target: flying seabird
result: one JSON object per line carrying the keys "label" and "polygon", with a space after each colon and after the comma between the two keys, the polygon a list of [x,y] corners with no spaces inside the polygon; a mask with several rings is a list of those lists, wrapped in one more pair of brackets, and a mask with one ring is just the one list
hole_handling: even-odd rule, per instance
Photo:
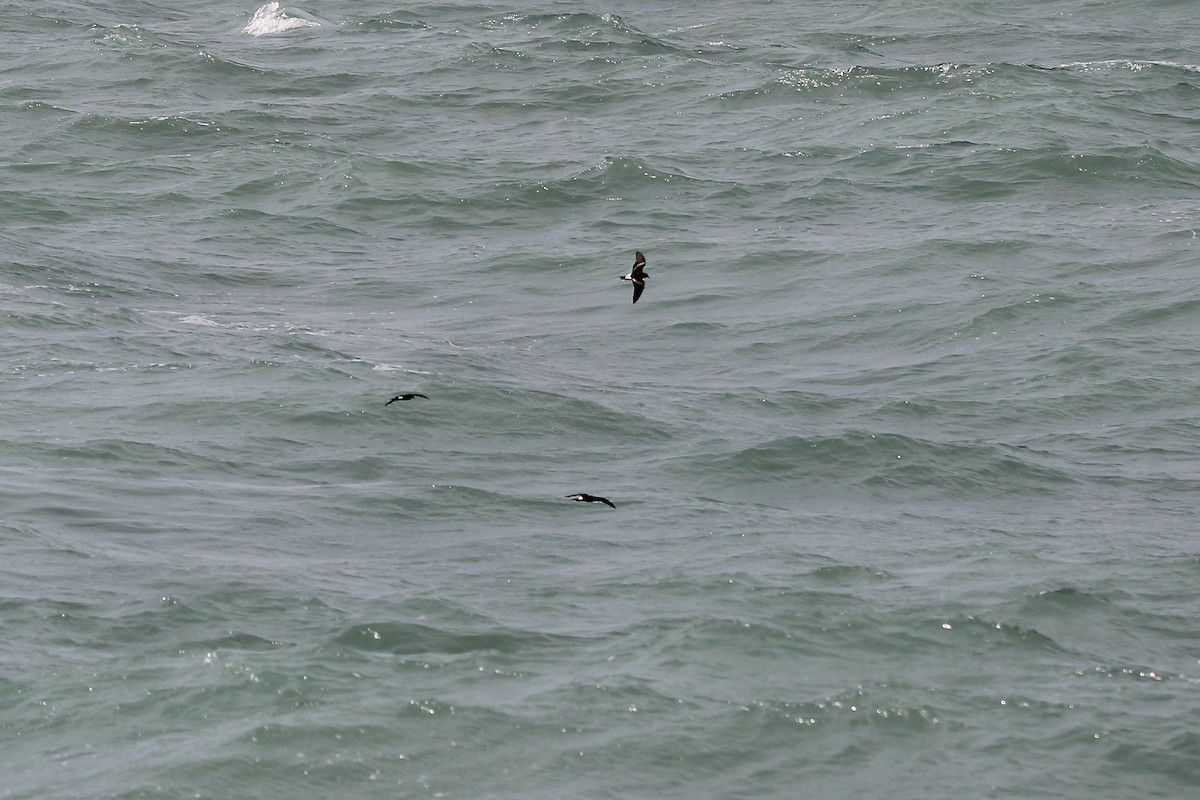
{"label": "flying seabird", "polygon": [[395,396],[386,402],[385,406],[397,401],[407,401],[412,399],[415,397],[420,397],[425,399],[429,399],[426,395],[418,393],[408,393]]}
{"label": "flying seabird", "polygon": [[601,502],[615,509],[616,507],[612,502],[605,498],[584,493],[578,493],[576,494],[568,495],[567,497],[576,501],[583,502]]}
{"label": "flying seabird", "polygon": [[635,261],[632,270],[628,275],[620,276],[620,280],[629,281],[634,285],[632,302],[636,303],[638,299],[644,291],[645,285],[644,281],[648,274],[644,270],[646,262],[644,255],[639,251],[635,251]]}

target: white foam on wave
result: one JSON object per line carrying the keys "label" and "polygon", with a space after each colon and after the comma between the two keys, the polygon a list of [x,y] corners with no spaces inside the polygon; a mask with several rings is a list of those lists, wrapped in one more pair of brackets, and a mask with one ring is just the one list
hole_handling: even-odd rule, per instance
{"label": "white foam on wave", "polygon": [[1155,67],[1165,67],[1200,73],[1200,65],[1196,65],[1170,61],[1158,60],[1110,59],[1095,61],[1079,61],[1062,64],[1060,68],[1074,69],[1082,71],[1105,71],[1118,69],[1136,72]]}
{"label": "white foam on wave", "polygon": [[426,375],[433,374],[427,371],[409,369],[400,364],[380,363],[372,365],[372,370],[384,372],[397,371],[413,374]]}
{"label": "white foam on wave", "polygon": [[321,23],[313,19],[303,12],[293,8],[281,8],[280,2],[269,2],[255,11],[250,21],[243,28],[241,32],[255,37],[276,34],[300,28],[319,27]]}
{"label": "white foam on wave", "polygon": [[224,327],[220,323],[198,314],[192,314],[179,318],[178,321],[183,324],[196,325],[208,327]]}

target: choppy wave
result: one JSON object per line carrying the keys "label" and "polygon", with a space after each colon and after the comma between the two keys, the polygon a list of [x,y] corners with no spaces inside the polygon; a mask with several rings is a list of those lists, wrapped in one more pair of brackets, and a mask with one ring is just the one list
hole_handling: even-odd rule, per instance
{"label": "choppy wave", "polygon": [[305,12],[292,7],[282,7],[280,2],[272,1],[258,8],[250,19],[242,29],[242,33],[256,37],[274,35],[294,30],[321,26],[320,22]]}
{"label": "choppy wave", "polygon": [[[641,797],[976,796],[1080,798],[1195,794],[1197,472],[1195,138],[1194,27],[1186,4],[1115,2],[1070,15],[1029,3],[1010,8],[788,4],[511,7],[478,3],[249,5],[238,11],[197,0],[186,4],[28,4],[10,15],[0,91],[9,157],[0,167],[0,322],[6,334],[0,446],[0,705],[6,734],[0,795],[16,797],[349,796]],[[648,256],[649,288],[636,306],[622,281],[636,249]],[[612,498],[616,509],[566,499],[579,490]],[[383,405],[406,390],[429,400]]]}

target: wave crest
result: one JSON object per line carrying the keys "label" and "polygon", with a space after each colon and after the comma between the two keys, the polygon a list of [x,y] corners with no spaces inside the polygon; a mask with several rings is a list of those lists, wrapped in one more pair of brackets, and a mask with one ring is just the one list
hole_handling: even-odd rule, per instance
{"label": "wave crest", "polygon": [[251,19],[242,29],[242,33],[257,37],[267,35],[272,35],[300,28],[318,27],[322,24],[303,12],[293,8],[282,8],[280,2],[269,2],[255,11]]}

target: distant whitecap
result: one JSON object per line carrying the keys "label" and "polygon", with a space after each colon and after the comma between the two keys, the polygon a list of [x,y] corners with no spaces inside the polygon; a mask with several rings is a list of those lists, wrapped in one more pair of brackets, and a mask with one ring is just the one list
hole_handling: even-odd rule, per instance
{"label": "distant whitecap", "polygon": [[220,323],[198,314],[192,314],[180,318],[178,321],[183,324],[196,325],[208,327],[223,327]]}
{"label": "distant whitecap", "polygon": [[254,36],[272,35],[300,28],[319,27],[320,23],[303,12],[290,7],[282,9],[279,2],[269,2],[257,10],[251,19],[242,29],[242,33]]}
{"label": "distant whitecap", "polygon": [[380,363],[372,366],[373,371],[389,372],[392,371],[400,371],[412,374],[428,375],[433,373],[420,370],[409,369],[400,364]]}

